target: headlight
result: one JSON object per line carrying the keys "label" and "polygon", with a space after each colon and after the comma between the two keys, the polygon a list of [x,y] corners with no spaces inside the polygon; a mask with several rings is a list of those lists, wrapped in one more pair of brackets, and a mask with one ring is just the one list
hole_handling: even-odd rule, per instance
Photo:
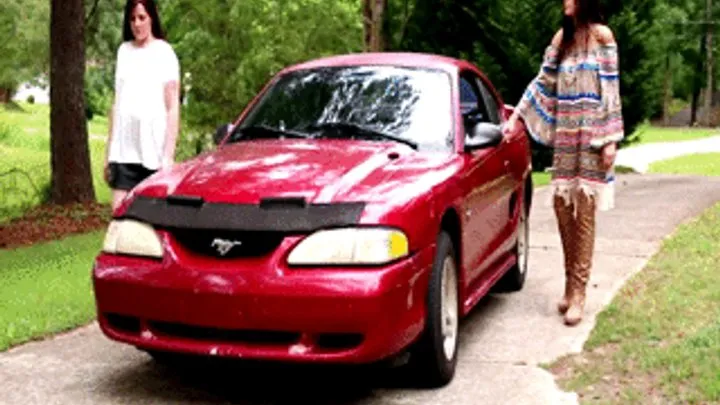
{"label": "headlight", "polygon": [[309,236],[300,242],[293,250],[289,256],[288,261],[289,265],[374,265],[387,263],[405,256],[409,255],[409,244],[406,235],[400,230],[368,228],[353,228],[351,229],[339,229],[320,231]]}
{"label": "headlight", "polygon": [[132,220],[119,220],[110,222],[104,241],[103,251],[107,253],[162,258],[163,254],[162,245],[159,237],[152,226],[148,224]]}

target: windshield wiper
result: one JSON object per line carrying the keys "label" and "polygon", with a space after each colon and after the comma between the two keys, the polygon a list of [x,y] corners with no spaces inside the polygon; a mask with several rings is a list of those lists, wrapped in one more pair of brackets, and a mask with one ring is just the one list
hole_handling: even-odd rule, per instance
{"label": "windshield wiper", "polygon": [[[246,133],[258,132],[264,134],[268,134],[294,137],[292,138],[309,139],[313,137],[311,135],[303,132],[290,130],[285,130],[269,126],[264,124],[254,125],[246,127],[241,127],[236,129],[231,137],[232,141],[236,141],[241,140]],[[252,134],[248,136],[252,139]]]}
{"label": "windshield wiper", "polygon": [[379,138],[399,142],[407,145],[416,150],[418,149],[418,145],[416,142],[389,134],[356,124],[339,122],[326,122],[328,123],[314,124],[310,125],[305,129],[312,130],[326,130],[326,129],[342,131],[349,131],[356,135],[373,138]]}

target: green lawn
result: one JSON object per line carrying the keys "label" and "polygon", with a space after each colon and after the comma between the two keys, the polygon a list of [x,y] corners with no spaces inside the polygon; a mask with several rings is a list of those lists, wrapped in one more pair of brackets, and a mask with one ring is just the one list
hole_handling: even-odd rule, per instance
{"label": "green lawn", "polygon": [[639,141],[631,146],[637,146],[645,144],[663,142],[674,142],[698,139],[720,135],[720,129],[716,130],[711,129],[681,128],[669,128],[655,127],[647,125],[642,125],[637,130],[635,134],[639,137]]}
{"label": "green lawn", "polygon": [[550,173],[540,172],[533,172],[532,174],[534,187],[540,187],[549,184],[551,176]]}
{"label": "green lawn", "polygon": [[720,403],[720,287],[720,203],[695,221],[681,226],[672,238],[666,240],[660,252],[653,257],[645,269],[628,282],[608,308],[599,315],[597,325],[585,347],[585,352],[559,360],[551,368],[564,389],[579,392],[582,403],[623,404],[674,403]]}
{"label": "green lawn", "polygon": [[93,260],[101,248],[103,232],[93,233],[71,237],[58,241],[12,250],[0,250],[0,332],[0,352],[14,345],[74,328],[92,321],[95,316],[94,300],[92,292],[91,271]]}
{"label": "green lawn", "polygon": [[711,176],[720,176],[720,153],[706,153],[702,154],[696,154],[683,156],[658,162],[651,164],[648,171],[652,173],[681,174],[691,174]]}
{"label": "green lawn", "polygon": [[[29,206],[41,202],[36,190],[41,192],[50,185],[49,118],[50,111],[48,105],[37,105],[20,103],[22,110],[8,109],[0,106],[0,192],[0,223],[8,219],[19,215]],[[96,196],[100,202],[110,202],[110,191],[102,177],[102,168],[105,144],[103,139],[90,139],[91,162]],[[103,117],[95,117],[90,124],[90,130],[101,135],[107,133],[107,120]],[[23,172],[19,174],[1,175],[17,168]]]}

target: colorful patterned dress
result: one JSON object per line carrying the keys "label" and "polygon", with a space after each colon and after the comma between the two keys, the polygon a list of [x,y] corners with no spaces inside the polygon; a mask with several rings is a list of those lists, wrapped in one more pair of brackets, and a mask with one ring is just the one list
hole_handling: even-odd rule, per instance
{"label": "colorful patterned dress", "polygon": [[532,137],[538,142],[554,149],[552,175],[553,195],[561,195],[568,204],[576,201],[579,192],[595,197],[596,208],[605,211],[614,207],[614,169],[603,170],[601,148],[608,143],[622,141],[624,132],[619,89],[618,53],[616,44],[600,45],[581,51],[569,50],[558,67],[558,48],[552,45],[546,49],[540,72],[527,88],[517,107]]}

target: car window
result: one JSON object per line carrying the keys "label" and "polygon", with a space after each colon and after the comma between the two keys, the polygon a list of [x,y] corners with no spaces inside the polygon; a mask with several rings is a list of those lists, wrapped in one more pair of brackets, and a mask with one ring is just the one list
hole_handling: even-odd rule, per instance
{"label": "car window", "polygon": [[500,124],[500,116],[498,104],[490,91],[484,83],[481,78],[476,78],[476,82],[480,90],[486,105],[489,116],[490,121],[496,124]]}
{"label": "car window", "polygon": [[478,107],[479,99],[479,95],[476,91],[474,87],[469,80],[465,77],[460,77],[460,87],[461,109],[463,115],[467,114]]}
{"label": "car window", "polygon": [[[341,137],[354,134],[348,128],[352,126],[365,128],[401,138],[416,144],[422,150],[435,150],[450,151],[454,150],[454,137],[452,107],[452,88],[449,74],[438,70],[389,66],[343,66],[339,67],[322,67],[288,72],[275,80],[231,136],[230,143],[242,140],[243,129],[254,126],[265,126],[287,131],[309,134],[313,137]],[[346,129],[327,129],[332,125]]]}
{"label": "car window", "polygon": [[476,81],[476,77],[469,72],[462,72],[460,78],[460,104],[465,126],[465,134],[468,135],[469,127],[469,122],[493,122],[487,111],[484,98],[481,94]]}

